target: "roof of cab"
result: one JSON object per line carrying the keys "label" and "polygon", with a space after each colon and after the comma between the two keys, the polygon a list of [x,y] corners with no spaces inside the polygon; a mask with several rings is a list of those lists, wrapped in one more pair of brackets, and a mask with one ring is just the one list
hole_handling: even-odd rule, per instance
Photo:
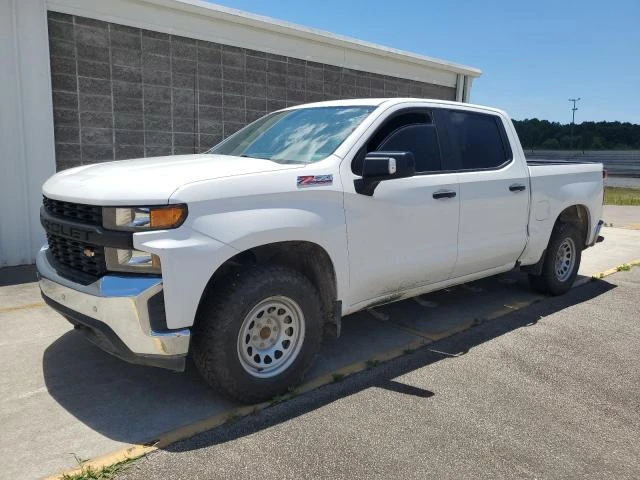
{"label": "roof of cab", "polygon": [[436,104],[452,108],[470,110],[482,110],[508,116],[505,111],[492,107],[482,105],[460,102],[438,99],[402,97],[398,98],[379,98],[357,99],[350,99],[334,100],[311,103],[303,104],[290,107],[283,110],[293,110],[303,108],[315,107],[360,106],[373,106],[378,107],[383,105],[390,106],[406,103],[423,103],[432,105]]}

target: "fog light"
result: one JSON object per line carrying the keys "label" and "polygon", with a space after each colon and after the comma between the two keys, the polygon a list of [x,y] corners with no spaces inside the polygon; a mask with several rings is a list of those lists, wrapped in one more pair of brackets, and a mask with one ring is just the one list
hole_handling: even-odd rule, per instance
{"label": "fog light", "polygon": [[106,247],[105,254],[106,266],[108,271],[113,271],[135,273],[161,274],[161,269],[160,259],[157,255],[142,251],[131,249],[121,249]]}

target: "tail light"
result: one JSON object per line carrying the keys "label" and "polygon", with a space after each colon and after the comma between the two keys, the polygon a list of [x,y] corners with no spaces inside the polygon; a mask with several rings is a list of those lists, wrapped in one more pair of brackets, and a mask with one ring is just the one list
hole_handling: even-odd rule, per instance
{"label": "tail light", "polygon": [[607,168],[603,168],[602,174],[603,180],[604,180],[608,178],[608,173],[606,169]]}

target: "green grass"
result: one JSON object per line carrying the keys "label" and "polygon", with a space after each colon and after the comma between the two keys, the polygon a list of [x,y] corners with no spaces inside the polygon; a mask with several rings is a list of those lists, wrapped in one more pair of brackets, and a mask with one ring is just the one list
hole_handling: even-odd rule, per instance
{"label": "green grass", "polygon": [[269,406],[274,406],[294,398],[298,396],[298,392],[295,388],[291,387],[290,386],[287,393],[281,395],[277,395],[270,400]]}
{"label": "green grass", "polygon": [[370,369],[375,367],[380,364],[380,361],[375,359],[368,359],[370,360],[366,360],[365,364],[367,369]]}
{"label": "green grass", "polygon": [[605,187],[605,204],[610,205],[640,206],[640,189],[617,187]]}
{"label": "green grass", "polygon": [[119,474],[123,472],[131,463],[140,457],[136,457],[121,461],[112,465],[103,467],[99,469],[95,469],[90,467],[82,467],[82,471],[80,473],[69,475],[65,473],[62,477],[63,480],[110,480],[115,478]]}

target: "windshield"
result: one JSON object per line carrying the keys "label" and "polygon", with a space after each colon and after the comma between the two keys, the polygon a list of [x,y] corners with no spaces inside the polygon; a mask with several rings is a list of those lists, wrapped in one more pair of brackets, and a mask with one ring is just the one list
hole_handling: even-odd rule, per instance
{"label": "windshield", "polygon": [[315,107],[276,112],[259,119],[241,130],[211,149],[208,153],[266,159],[281,163],[312,163],[331,155],[346,138],[376,106],[337,106],[335,107]]}

